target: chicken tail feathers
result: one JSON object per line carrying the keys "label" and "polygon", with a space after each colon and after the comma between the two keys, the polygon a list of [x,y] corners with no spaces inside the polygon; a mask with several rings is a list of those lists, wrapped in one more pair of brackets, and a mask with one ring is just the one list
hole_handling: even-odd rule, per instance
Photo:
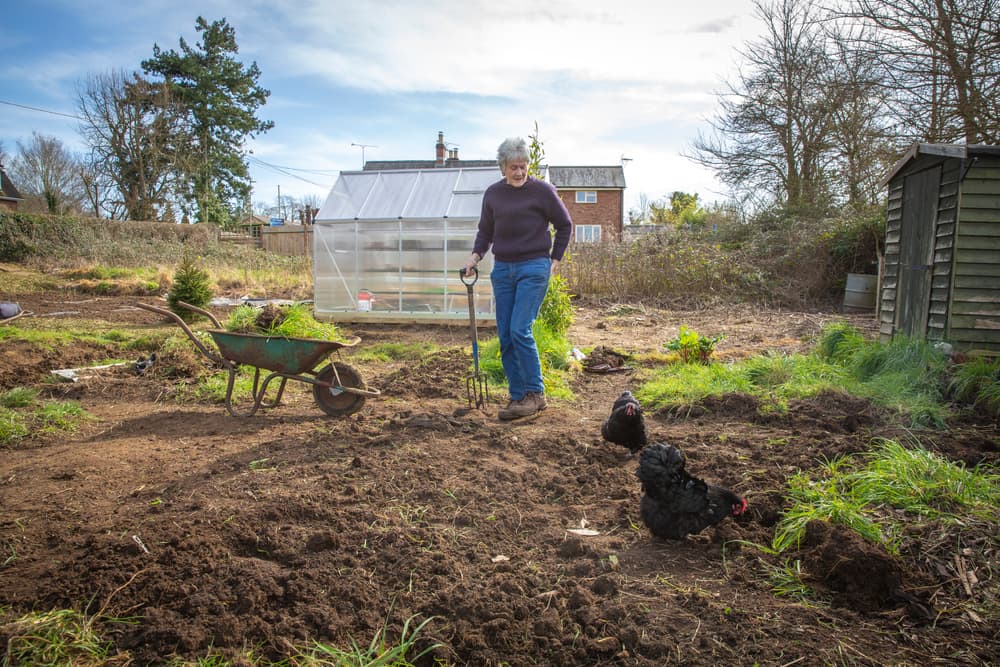
{"label": "chicken tail feathers", "polygon": [[685,463],[685,456],[679,449],[671,445],[662,443],[654,443],[642,450],[639,460],[639,466],[636,474],[640,480],[645,491],[654,496],[661,496],[678,483],[682,483],[687,477],[684,469]]}

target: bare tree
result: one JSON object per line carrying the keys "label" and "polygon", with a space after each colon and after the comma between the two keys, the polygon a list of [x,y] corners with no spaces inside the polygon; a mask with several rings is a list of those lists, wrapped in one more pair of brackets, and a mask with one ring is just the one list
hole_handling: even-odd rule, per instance
{"label": "bare tree", "polygon": [[66,148],[58,138],[33,132],[31,141],[26,144],[17,142],[19,152],[11,162],[9,170],[12,178],[26,200],[26,208],[56,214],[80,212],[84,197],[79,158]]}
{"label": "bare tree", "polygon": [[79,97],[79,110],[82,118],[81,131],[90,146],[88,189],[92,202],[111,212],[122,210],[126,218],[134,220],[156,220],[166,204],[177,196],[186,173],[190,132],[186,113],[173,101],[167,84],[150,82],[137,75],[118,71],[103,75],[96,75],[86,81]]}
{"label": "bare tree", "polygon": [[850,0],[849,9],[838,14],[872,29],[855,43],[884,69],[893,102],[889,107],[898,122],[898,134],[913,140],[939,142],[1000,143],[1000,66],[1000,0]]}
{"label": "bare tree", "polygon": [[838,31],[835,24],[830,34],[829,46],[833,59],[830,75],[825,84],[832,96],[831,113],[832,117],[830,151],[832,157],[831,172],[841,197],[848,206],[856,209],[878,203],[882,197],[881,179],[890,167],[896,155],[896,141],[889,130],[886,109],[889,104],[880,67],[865,53],[851,48],[852,39]]}
{"label": "bare tree", "polygon": [[766,33],[760,40],[750,43],[741,54],[746,63],[736,81],[728,84],[728,91],[720,96],[721,112],[712,122],[713,136],[700,135],[694,143],[692,159],[714,170],[722,182],[758,204],[779,203],[791,208],[821,209],[828,203],[827,178],[828,150],[832,137],[834,93],[825,84],[830,78],[833,65],[826,49],[824,34],[816,20],[812,0],[778,0],[767,3],[756,0],[757,13],[766,26]]}

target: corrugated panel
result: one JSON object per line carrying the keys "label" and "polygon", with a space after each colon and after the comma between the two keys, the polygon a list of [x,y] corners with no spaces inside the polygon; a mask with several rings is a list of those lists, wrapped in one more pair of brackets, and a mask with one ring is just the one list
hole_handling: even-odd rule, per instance
{"label": "corrugated panel", "polygon": [[482,196],[486,188],[501,177],[496,167],[478,167],[474,168],[446,168],[388,171],[342,172],[317,216],[317,224],[347,220],[406,220],[439,219],[444,217],[478,219],[480,213]]}
{"label": "corrugated panel", "polygon": [[336,220],[354,219],[363,206],[378,178],[378,173],[368,173],[349,178],[338,177],[327,198],[317,215],[317,219]]}

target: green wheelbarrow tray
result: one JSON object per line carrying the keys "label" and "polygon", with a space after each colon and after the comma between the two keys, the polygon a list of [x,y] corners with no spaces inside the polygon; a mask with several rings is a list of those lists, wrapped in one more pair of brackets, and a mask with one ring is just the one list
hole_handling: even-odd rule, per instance
{"label": "green wheelbarrow tray", "polygon": [[[233,416],[242,417],[251,416],[261,408],[272,408],[279,404],[288,379],[312,384],[315,402],[326,414],[336,417],[349,415],[361,409],[367,397],[380,395],[380,390],[366,387],[357,370],[342,362],[331,362],[317,372],[312,370],[332,353],[360,342],[359,338],[343,341],[336,341],[288,337],[275,337],[226,331],[211,312],[179,301],[179,306],[208,317],[217,328],[208,331],[218,349],[217,353],[204,344],[177,314],[169,310],[146,304],[135,304],[141,308],[168,317],[176,322],[205,356],[226,368],[229,373],[225,402],[227,411]],[[253,406],[246,411],[237,410],[231,399],[240,365],[251,366],[255,369],[252,393]],[[268,386],[273,379],[281,379],[275,398],[270,401],[264,401]],[[271,372],[261,382],[261,369]]]}
{"label": "green wheelbarrow tray", "polygon": [[360,341],[359,337],[347,342],[300,338],[270,337],[253,334],[231,332],[224,330],[208,330],[223,358],[228,359],[238,364],[249,365],[289,375],[301,374],[310,370],[331,353],[345,347],[352,347]]}

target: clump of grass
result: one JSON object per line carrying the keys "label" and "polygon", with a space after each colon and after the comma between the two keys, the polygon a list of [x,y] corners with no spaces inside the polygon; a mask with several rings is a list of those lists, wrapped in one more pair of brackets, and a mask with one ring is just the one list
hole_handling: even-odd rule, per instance
{"label": "clump of grass", "polygon": [[294,303],[280,306],[268,305],[260,309],[250,305],[242,305],[232,310],[224,326],[230,331],[278,337],[305,338],[328,340],[340,340],[342,339],[334,324],[320,322],[314,319],[309,304]]}
{"label": "clump of grass", "polygon": [[799,544],[810,520],[824,520],[845,525],[872,542],[881,544],[891,553],[897,553],[901,530],[899,520],[882,509],[888,507],[903,511],[918,520],[925,517],[950,522],[971,519],[995,521],[1000,517],[1000,475],[989,469],[968,470],[919,447],[908,448],[893,440],[878,440],[876,448],[862,459],[855,457],[842,457],[825,464],[822,478],[814,479],[804,473],[797,474],[788,481],[790,505],[776,529],[772,547],[777,553]]}
{"label": "clump of grass", "polygon": [[361,361],[376,361],[380,362],[403,361],[419,361],[425,357],[438,351],[438,346],[430,342],[418,342],[416,343],[380,343],[352,352],[352,358]]}
{"label": "clump of grass", "polygon": [[850,325],[841,324],[828,327],[810,355],[765,354],[728,365],[714,364],[669,364],[656,369],[636,394],[651,409],[666,409],[733,392],[745,392],[759,398],[762,410],[783,410],[789,400],[814,396],[827,391],[838,391],[862,397],[909,420],[911,426],[943,427],[951,410],[944,400],[943,386],[946,369],[944,356],[922,341],[899,338],[886,345],[867,341]]}
{"label": "clump of grass", "polygon": [[731,393],[750,393],[753,387],[746,376],[739,372],[739,366],[727,364],[672,364],[659,369],[643,384],[636,391],[636,397],[650,409],[668,408],[674,406],[696,403],[710,396]]}
{"label": "clump of grass", "polygon": [[866,347],[867,341],[857,329],[845,321],[834,321],[826,324],[822,329],[814,351],[822,359],[835,363],[844,363],[849,360],[860,350]]}
{"label": "clump of grass", "polygon": [[29,432],[28,421],[22,413],[5,407],[0,407],[0,446],[12,444],[27,436]]}
{"label": "clump of grass", "polygon": [[953,368],[950,382],[948,388],[948,393],[956,400],[981,409],[995,417],[1000,417],[1000,358],[991,359],[984,357],[978,357],[957,365]]}
{"label": "clump of grass", "polygon": [[39,401],[37,391],[29,388],[14,388],[0,393],[0,446],[13,444],[26,437],[33,431],[40,433],[75,431],[81,422],[92,418],[76,401]]}
{"label": "clump of grass", "polygon": [[807,605],[823,604],[825,601],[818,597],[816,591],[805,582],[800,559],[790,559],[779,565],[771,565],[765,561],[761,561],[767,576],[772,592],[779,597],[787,597]]}
{"label": "clump of grass", "polygon": [[59,432],[69,432],[76,431],[81,421],[93,419],[76,401],[52,401],[43,403],[35,412],[35,421],[38,425],[39,430],[44,433]]}
{"label": "clump of grass", "polygon": [[0,330],[0,341],[10,340],[28,342],[49,350],[72,345],[89,344],[100,346],[114,345],[134,348],[133,337],[128,333],[120,329],[108,329],[92,330],[76,326],[61,329],[52,327],[44,329],[32,329],[13,326],[2,326]]}
{"label": "clump of grass", "polygon": [[19,408],[26,407],[33,404],[37,399],[38,395],[38,391],[31,388],[21,387],[17,387],[0,393],[0,407],[9,408]]}
{"label": "clump of grass", "polygon": [[3,627],[3,631],[8,638],[4,664],[45,666],[70,665],[82,667],[107,667],[131,664],[131,657],[126,653],[114,653],[112,642],[102,639],[97,630],[97,617],[88,616],[73,610],[53,610],[26,614]]}
{"label": "clump of grass", "polygon": [[288,667],[411,667],[422,657],[437,648],[439,644],[432,644],[414,654],[416,643],[425,627],[434,617],[429,618],[411,628],[414,616],[405,620],[398,641],[390,644],[387,639],[388,619],[375,634],[367,647],[360,646],[352,639],[350,649],[342,649],[317,642],[313,642],[309,648],[301,650],[287,660]]}

